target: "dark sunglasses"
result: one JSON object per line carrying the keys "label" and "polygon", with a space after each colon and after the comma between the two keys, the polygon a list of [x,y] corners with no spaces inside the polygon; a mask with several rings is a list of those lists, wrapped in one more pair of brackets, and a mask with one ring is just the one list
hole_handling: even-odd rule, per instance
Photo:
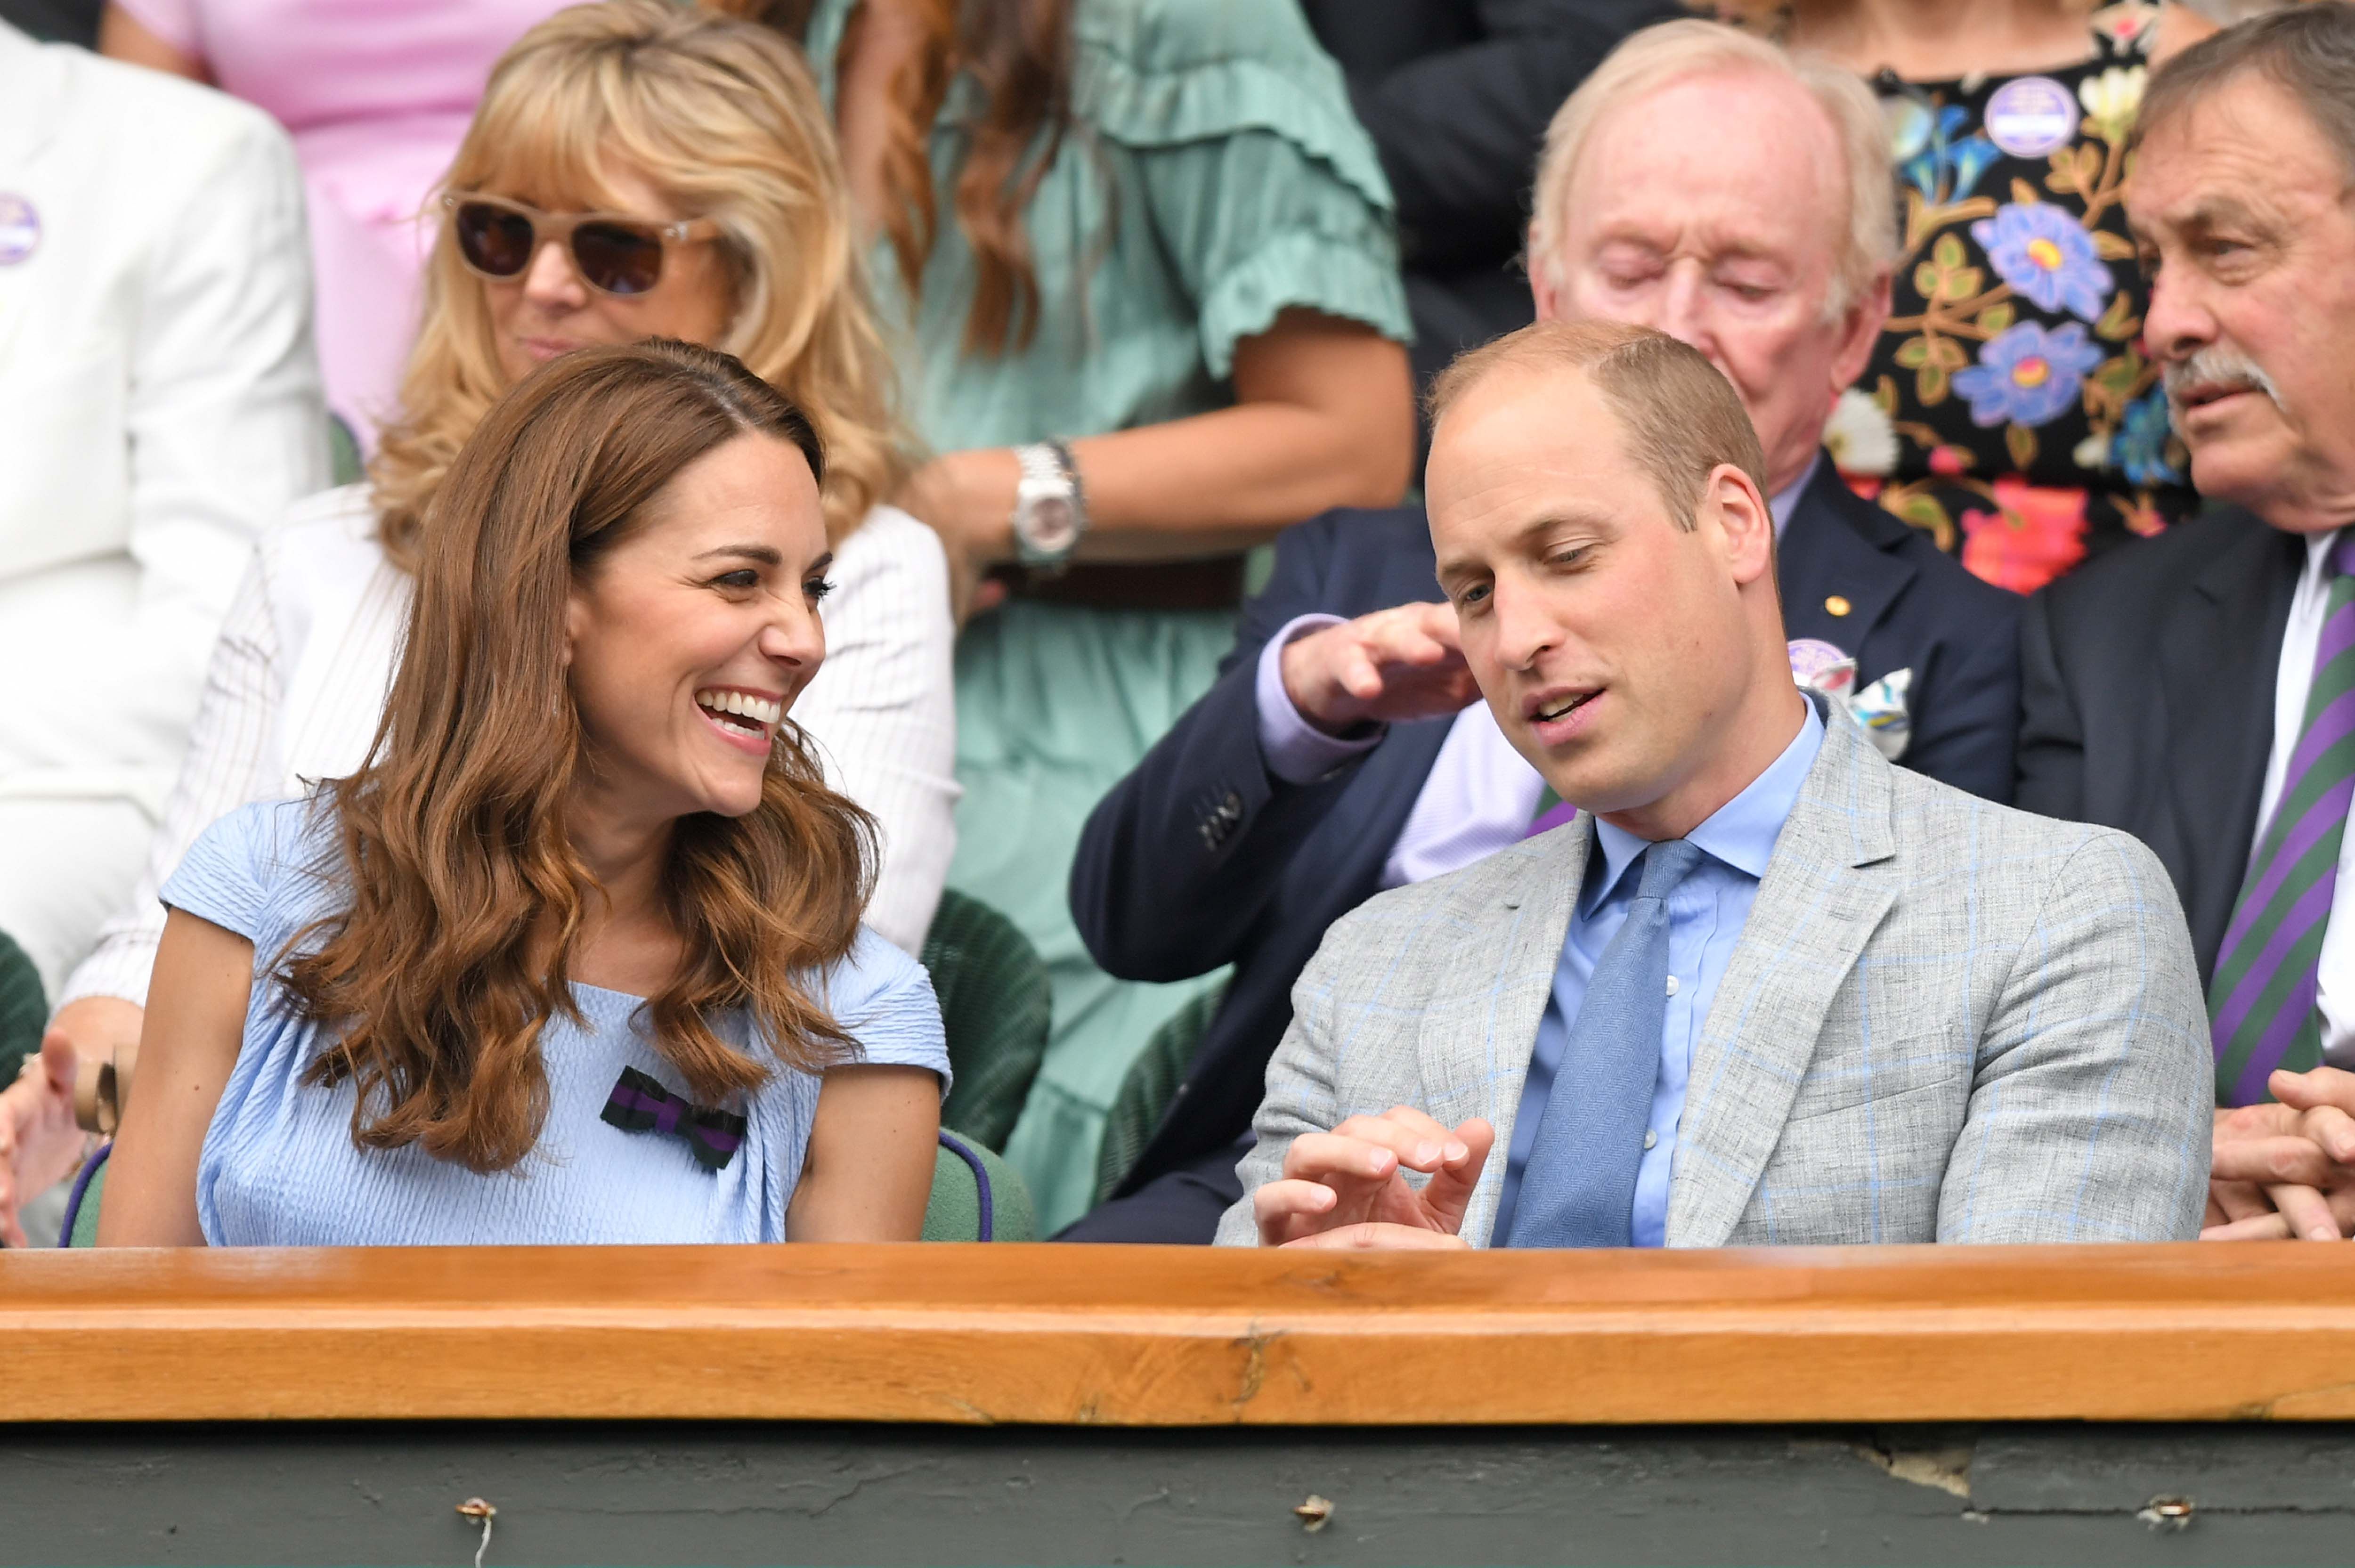
{"label": "dark sunglasses", "polygon": [[666,245],[705,242],[719,234],[719,226],[709,219],[656,223],[619,214],[545,212],[522,203],[487,196],[453,194],[443,197],[459,253],[469,269],[486,279],[511,280],[524,274],[543,242],[564,243],[579,276],[590,288],[616,296],[633,296],[651,292],[660,281]]}

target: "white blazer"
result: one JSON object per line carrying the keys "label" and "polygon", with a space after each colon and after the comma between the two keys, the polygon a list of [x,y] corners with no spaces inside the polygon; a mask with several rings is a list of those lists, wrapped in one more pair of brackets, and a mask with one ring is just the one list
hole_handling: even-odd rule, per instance
{"label": "white blazer", "polygon": [[261,112],[212,90],[62,46],[42,46],[0,22],[0,798],[131,798],[155,811],[171,784],[199,697],[206,660],[256,537],[294,500],[328,481],[325,419],[311,332],[311,281],[299,175],[287,135]]}
{"label": "white blazer", "polygon": [[[101,927],[96,949],[67,979],[59,1004],[98,994],[143,1003],[165,916],[158,891],[204,828],[247,802],[294,798],[319,779],[353,773],[365,761],[398,660],[410,610],[412,581],[383,555],[366,485],[353,485],[309,499],[261,540],[213,655],[193,739],[142,876],[128,902]],[[828,647],[825,662],[792,710],[813,741],[832,784],[877,816],[883,835],[882,865],[866,922],[911,954],[917,953],[941,897],[954,844],[953,639],[944,553],[935,534],[903,511],[879,505],[838,548],[829,575],[837,587],[820,608]]]}

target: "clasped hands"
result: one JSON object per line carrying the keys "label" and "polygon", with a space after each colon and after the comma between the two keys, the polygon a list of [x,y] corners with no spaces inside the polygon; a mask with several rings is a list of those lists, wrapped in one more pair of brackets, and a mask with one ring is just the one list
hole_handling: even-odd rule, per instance
{"label": "clasped hands", "polygon": [[2341,1240],[2355,1232],[2355,1073],[2322,1066],[2305,1072],[2275,1072],[2267,1085],[2275,1102],[2215,1113],[2210,1194],[2203,1240]]}
{"label": "clasped hands", "polygon": [[[1450,1130],[1423,1112],[1402,1104],[1379,1115],[1352,1115],[1330,1132],[1302,1134],[1287,1148],[1282,1179],[1263,1185],[1253,1195],[1254,1212],[1262,1245],[1351,1249],[1462,1248],[1469,1244],[1461,1234],[1463,1217],[1494,1145],[1494,1128],[1484,1119],[1473,1118]],[[1409,1179],[1409,1171],[1426,1178],[1419,1182]]]}

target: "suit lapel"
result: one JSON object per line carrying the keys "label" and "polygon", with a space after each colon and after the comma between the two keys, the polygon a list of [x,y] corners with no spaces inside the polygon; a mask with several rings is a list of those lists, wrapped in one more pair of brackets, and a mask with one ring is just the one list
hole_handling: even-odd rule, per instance
{"label": "suit lapel", "polygon": [[1465,927],[1448,949],[1418,1030],[1418,1059],[1426,1105],[1435,1118],[1450,1127],[1473,1115],[1487,1117],[1496,1128],[1497,1140],[1465,1215],[1463,1235],[1485,1245],[1497,1211],[1514,1120],[1540,1019],[1547,1004],[1592,839],[1592,823],[1583,813],[1573,821],[1501,854],[1520,859],[1519,872],[1490,907],[1470,912]]}
{"label": "suit lapel", "polygon": [[1828,1008],[1896,896],[1889,765],[1846,719],[1828,719],[1824,744],[1775,848],[1694,1051],[1671,1186],[1666,1236],[1668,1246],[1721,1246],[1747,1207],[1814,1054]]}
{"label": "suit lapel", "polygon": [[2247,865],[2274,737],[2274,716],[2280,650],[2304,555],[2304,541],[2245,517],[2246,532],[2193,579],[2191,592],[2179,594],[2160,646],[2158,750],[2148,759],[2165,778],[2169,819],[2147,835],[2187,895],[2188,913],[2202,976],[2210,975]]}

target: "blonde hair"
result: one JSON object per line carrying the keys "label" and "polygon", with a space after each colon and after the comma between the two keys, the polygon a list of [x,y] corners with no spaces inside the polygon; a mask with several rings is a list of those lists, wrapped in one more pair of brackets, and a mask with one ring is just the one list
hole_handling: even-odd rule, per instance
{"label": "blonde hair", "polygon": [[[444,181],[448,190],[568,192],[605,206],[605,171],[625,163],[690,215],[715,220],[735,293],[733,322],[718,344],[807,411],[829,456],[824,507],[829,539],[838,544],[910,472],[909,444],[893,411],[890,362],[869,308],[832,128],[812,77],[795,50],[773,32],[750,22],[686,9],[664,0],[603,0],[562,10],[531,29],[501,58]],[[421,327],[402,384],[402,411],[371,467],[379,539],[395,563],[413,571],[425,517],[450,465],[485,412],[506,389],[480,282],[465,269],[445,220],[426,267]]]}
{"label": "blonde hair", "polygon": [[1666,334],[1631,324],[1597,320],[1539,322],[1459,355],[1433,381],[1426,400],[1434,429],[1449,408],[1473,387],[1500,370],[1576,371],[1585,375],[1622,425],[1626,452],[1648,475],[1672,519],[1683,529],[1693,529],[1709,477],[1721,464],[1740,468],[1764,496],[1767,472],[1761,443],[1733,387],[1699,351]]}
{"label": "blonde hair", "polygon": [[1734,27],[1694,18],[1669,21],[1636,32],[1617,47],[1558,110],[1549,127],[1536,178],[1529,265],[1559,285],[1560,254],[1578,158],[1597,126],[1611,112],[1676,83],[1700,77],[1758,71],[1794,81],[1810,94],[1828,116],[1843,152],[1848,187],[1846,229],[1826,311],[1835,318],[1869,293],[1895,261],[1897,236],[1891,135],[1880,104],[1859,78],[1828,59],[1792,53]]}

